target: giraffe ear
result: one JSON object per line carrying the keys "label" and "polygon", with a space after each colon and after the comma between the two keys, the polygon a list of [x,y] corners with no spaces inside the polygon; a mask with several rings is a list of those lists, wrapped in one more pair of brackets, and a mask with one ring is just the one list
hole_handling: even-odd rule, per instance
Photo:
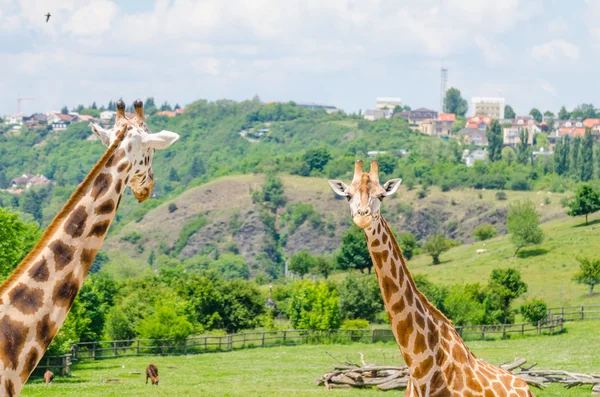
{"label": "giraffe ear", "polygon": [[398,189],[403,179],[399,178],[395,178],[397,179],[392,179],[387,181],[383,186],[383,190],[384,189],[386,193],[384,195],[389,196],[395,193]]}
{"label": "giraffe ear", "polygon": [[90,126],[93,132],[101,141],[105,146],[110,146],[111,138],[111,132],[110,130],[106,130],[98,125],[90,122]]}
{"label": "giraffe ear", "polygon": [[329,183],[334,192],[338,195],[343,196],[348,196],[348,194],[345,190],[349,187],[346,184],[339,180],[329,180]]}
{"label": "giraffe ear", "polygon": [[158,133],[143,135],[142,144],[146,147],[157,149],[164,149],[168,147],[173,143],[179,139],[179,135],[173,132],[164,130]]}

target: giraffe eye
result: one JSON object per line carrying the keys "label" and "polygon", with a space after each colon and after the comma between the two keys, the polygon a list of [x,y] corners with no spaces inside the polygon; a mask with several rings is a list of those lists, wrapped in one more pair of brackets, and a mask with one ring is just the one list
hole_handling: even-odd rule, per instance
{"label": "giraffe eye", "polygon": [[348,194],[349,195],[346,195],[347,202],[348,200],[349,202],[352,198],[352,196]]}
{"label": "giraffe eye", "polygon": [[384,197],[385,199],[385,194],[381,194],[378,196],[376,197],[381,201],[383,201]]}

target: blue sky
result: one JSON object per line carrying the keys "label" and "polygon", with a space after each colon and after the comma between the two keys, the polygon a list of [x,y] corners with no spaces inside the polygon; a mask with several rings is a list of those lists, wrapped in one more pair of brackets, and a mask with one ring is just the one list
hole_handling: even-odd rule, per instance
{"label": "blue sky", "polygon": [[[439,108],[440,66],[449,68],[448,86],[458,87],[469,101],[472,96],[504,96],[520,115],[535,107],[556,112],[562,104],[570,108],[582,102],[600,104],[596,94],[599,90],[600,32],[600,1],[516,0],[186,0],[129,1],[105,0],[0,0],[0,114],[15,113],[17,95],[33,97],[34,101],[22,103],[25,113],[98,102],[103,103],[123,97],[128,104],[138,97],[154,96],[156,101],[185,104],[200,98],[244,100],[257,95],[263,100],[296,100],[332,104],[350,112],[373,107],[376,96],[396,96],[412,107]],[[46,25],[46,11],[53,15]]]}

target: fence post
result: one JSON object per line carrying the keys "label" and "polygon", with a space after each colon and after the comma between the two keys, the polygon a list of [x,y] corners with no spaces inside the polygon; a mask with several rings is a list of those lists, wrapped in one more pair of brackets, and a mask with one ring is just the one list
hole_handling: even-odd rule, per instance
{"label": "fence post", "polygon": [[485,327],[483,324],[481,328],[482,339],[485,339]]}
{"label": "fence post", "polygon": [[584,307],[582,304],[581,309],[581,320],[584,320]]}
{"label": "fence post", "polygon": [[262,332],[262,347],[265,347],[265,332]]}
{"label": "fence post", "polygon": [[204,340],[204,349],[206,353],[207,350],[207,338],[205,335]]}
{"label": "fence post", "polygon": [[564,318],[564,307],[561,307],[561,317]]}
{"label": "fence post", "polygon": [[283,345],[285,345],[286,341],[286,335],[287,331],[285,329],[283,332]]}
{"label": "fence post", "polygon": [[222,338],[223,337],[219,336],[219,341],[218,348],[219,352],[222,348],[221,347],[222,342]]}
{"label": "fence post", "polygon": [[503,338],[506,338],[506,325],[503,325]]}
{"label": "fence post", "polygon": [[521,326],[521,332],[522,336],[524,335],[525,327],[525,323],[522,323]]}
{"label": "fence post", "polygon": [[96,358],[96,342],[94,342],[92,346],[92,360],[95,360]]}
{"label": "fence post", "polygon": [[371,342],[372,343],[374,343],[375,339],[375,329],[372,329]]}
{"label": "fence post", "polygon": [[115,341],[113,341],[113,345],[114,355],[116,358],[117,354],[117,342]]}
{"label": "fence post", "polygon": [[139,356],[140,352],[140,341],[138,338],[136,341],[136,356]]}
{"label": "fence post", "polygon": [[233,346],[233,342],[232,341],[233,337],[232,335],[228,335],[227,338],[228,349],[231,350],[232,350]]}
{"label": "fence post", "polygon": [[540,335],[541,333],[541,320],[538,320],[537,325],[537,334]]}
{"label": "fence post", "polygon": [[161,343],[161,355],[164,355],[165,353],[165,349],[164,351],[165,347],[164,344],[164,340],[162,340]]}
{"label": "fence post", "polygon": [[184,339],[184,355],[187,355],[187,343],[188,339],[186,339],[188,338]]}

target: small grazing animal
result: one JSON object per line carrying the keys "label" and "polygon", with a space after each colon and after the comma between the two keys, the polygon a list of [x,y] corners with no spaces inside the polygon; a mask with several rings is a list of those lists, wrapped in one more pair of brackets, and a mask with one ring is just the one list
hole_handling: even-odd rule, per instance
{"label": "small grazing animal", "polygon": [[158,386],[159,381],[158,368],[153,363],[149,364],[146,370],[146,385],[148,382],[149,377],[152,381],[152,385],[156,385]]}
{"label": "small grazing animal", "polygon": [[54,377],[54,375],[52,371],[48,370],[44,373],[44,377],[46,385],[49,385],[52,381]]}

